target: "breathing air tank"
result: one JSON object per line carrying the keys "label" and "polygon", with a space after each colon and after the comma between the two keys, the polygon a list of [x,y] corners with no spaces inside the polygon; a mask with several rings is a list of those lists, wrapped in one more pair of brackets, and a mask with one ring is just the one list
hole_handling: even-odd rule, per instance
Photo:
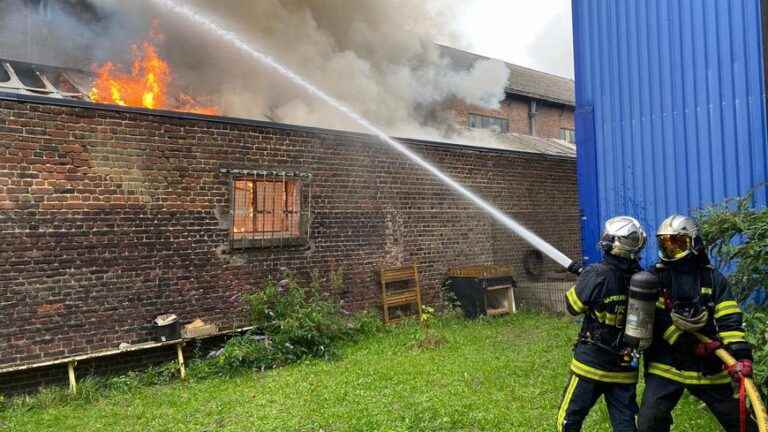
{"label": "breathing air tank", "polygon": [[647,272],[638,272],[632,276],[630,282],[624,341],[627,345],[638,350],[643,350],[651,344],[653,337],[653,328],[656,304],[658,297],[658,283],[657,278],[654,274]]}

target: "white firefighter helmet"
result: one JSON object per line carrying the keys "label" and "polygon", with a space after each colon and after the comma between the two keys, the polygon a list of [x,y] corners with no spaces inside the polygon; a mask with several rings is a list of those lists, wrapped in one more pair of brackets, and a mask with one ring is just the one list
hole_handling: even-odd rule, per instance
{"label": "white firefighter helmet", "polygon": [[646,234],[641,225],[636,219],[628,216],[619,216],[610,219],[605,222],[604,229],[601,237],[600,244],[603,250],[607,253],[613,255],[631,259],[637,259],[646,242]]}
{"label": "white firefighter helmet", "polygon": [[660,258],[665,261],[677,261],[691,254],[698,254],[702,245],[702,241],[699,232],[698,225],[694,219],[690,217],[681,215],[672,215],[665,219],[660,225],[657,231],[657,238]]}

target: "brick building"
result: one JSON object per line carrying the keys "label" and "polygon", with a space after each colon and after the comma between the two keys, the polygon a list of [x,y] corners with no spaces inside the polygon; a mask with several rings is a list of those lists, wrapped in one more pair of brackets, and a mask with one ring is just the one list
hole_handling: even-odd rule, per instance
{"label": "brick building", "polygon": [[[0,318],[5,324],[0,330],[0,368],[49,360],[150,339],[152,318],[169,311],[187,320],[198,318],[228,326],[237,325],[243,306],[236,295],[254,291],[285,266],[303,275],[343,268],[346,289],[337,294],[351,310],[377,305],[380,295],[374,271],[381,265],[415,262],[422,264],[424,295],[428,303],[439,300],[439,287],[449,267],[468,264],[511,263],[520,269],[519,257],[532,248],[503,229],[454,192],[377,139],[368,135],[251,121],[101,106],[79,101],[0,93]],[[574,158],[404,139],[412,149],[502,208],[571,256],[578,255],[578,217]],[[264,202],[277,199],[284,203],[266,210],[242,191],[255,189]],[[247,222],[238,219],[249,212],[265,212]],[[0,376],[0,387],[13,385],[14,379]]]}
{"label": "brick building", "polygon": [[[454,114],[456,123],[461,127],[494,129],[504,135],[525,135],[541,138],[545,140],[526,140],[538,145],[575,153],[575,142],[574,113],[575,101],[573,80],[507,63],[506,65],[510,72],[505,99],[501,101],[499,109],[489,109],[468,104],[460,99],[451,100],[450,107]],[[478,61],[489,58],[446,46],[440,46],[442,54],[457,68],[468,70]],[[563,141],[569,145],[563,145],[555,140]]]}
{"label": "brick building", "polygon": [[[0,371],[149,340],[154,316],[172,311],[186,321],[198,318],[227,327],[244,325],[243,297],[287,268],[304,278],[342,269],[345,289],[333,293],[351,310],[378,306],[380,294],[375,271],[382,266],[419,262],[425,303],[439,302],[441,285],[450,267],[477,264],[511,264],[517,273],[524,274],[521,257],[533,249],[413,163],[371,135],[245,120],[89,104],[72,70],[0,62],[0,322],[7,323],[0,330]],[[561,141],[573,127],[573,82],[510,65],[510,83],[500,109],[491,111],[451,100],[457,122],[468,127],[496,127],[510,140],[501,148],[486,148],[410,139],[401,140],[412,149],[571,256],[578,256],[579,220],[573,145]],[[40,371],[0,375],[0,390],[20,389],[50,377],[55,383],[65,376],[50,368]],[[480,57],[445,48],[455,66],[468,67]]]}

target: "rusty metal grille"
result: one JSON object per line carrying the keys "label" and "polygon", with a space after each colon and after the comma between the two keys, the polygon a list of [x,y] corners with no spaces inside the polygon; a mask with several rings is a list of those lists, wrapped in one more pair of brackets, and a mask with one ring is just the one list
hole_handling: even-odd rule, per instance
{"label": "rusty metal grille", "polygon": [[233,240],[296,238],[301,235],[301,184],[300,180],[281,178],[269,178],[242,177],[234,179],[234,218],[232,232]]}

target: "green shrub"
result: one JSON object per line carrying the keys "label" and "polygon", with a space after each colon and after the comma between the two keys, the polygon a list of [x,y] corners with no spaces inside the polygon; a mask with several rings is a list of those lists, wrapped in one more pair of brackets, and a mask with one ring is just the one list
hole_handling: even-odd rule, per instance
{"label": "green shrub", "polygon": [[[733,291],[739,301],[743,300],[757,288],[768,288],[768,209],[757,209],[753,207],[753,191],[745,196],[731,199],[705,210],[698,215],[703,238],[711,253],[720,260],[721,266],[730,266],[733,270],[727,275]],[[748,341],[753,345],[754,364],[756,376],[764,378],[759,384],[764,394],[768,391],[766,379],[768,372],[768,310],[763,307],[745,311],[744,318]]]}
{"label": "green shrub", "polygon": [[231,338],[225,345],[218,355],[212,358],[206,358],[192,361],[189,370],[189,375],[194,378],[225,377],[236,375],[247,369],[265,370],[277,364],[276,352],[262,339],[257,339],[252,335],[248,334]]}
{"label": "green shrub", "polygon": [[462,313],[461,303],[455,293],[452,285],[453,281],[450,279],[446,279],[443,283],[441,287],[442,301],[442,305],[446,314],[451,314]]}
{"label": "green shrub", "polygon": [[[333,301],[333,296],[321,293],[323,285],[327,283],[331,292],[340,292],[343,288],[343,275],[340,269],[331,273],[327,279],[321,277],[318,272],[313,272],[306,289],[294,274],[288,274],[279,282],[269,280],[262,290],[247,297],[250,313],[251,323],[254,327],[253,335],[247,335],[230,339],[216,357],[193,362],[190,367],[191,376],[227,376],[249,369],[263,370],[288,364],[308,358],[331,358],[336,354],[340,345],[380,332],[384,326],[377,312],[368,311],[350,315],[344,313],[339,302]],[[255,334],[263,335],[267,340],[256,338]]]}
{"label": "green shrub", "polygon": [[289,363],[308,357],[328,358],[333,355],[336,345],[348,336],[348,328],[342,317],[339,305],[320,293],[318,289],[304,289],[293,275],[289,275],[278,283],[270,280],[263,290],[249,296],[252,325],[269,338],[273,349],[282,362]]}
{"label": "green shrub", "polygon": [[734,265],[733,271],[728,276],[738,300],[743,300],[757,287],[768,287],[768,209],[753,209],[753,191],[743,197],[730,199],[721,204],[708,208],[698,215],[704,241],[710,248],[710,252],[720,260],[723,266]]}
{"label": "green shrub", "polygon": [[753,364],[755,376],[758,377],[758,384],[763,395],[768,395],[768,311],[764,310],[752,310],[744,315],[746,334],[747,339],[753,347],[753,355],[754,359]]}

